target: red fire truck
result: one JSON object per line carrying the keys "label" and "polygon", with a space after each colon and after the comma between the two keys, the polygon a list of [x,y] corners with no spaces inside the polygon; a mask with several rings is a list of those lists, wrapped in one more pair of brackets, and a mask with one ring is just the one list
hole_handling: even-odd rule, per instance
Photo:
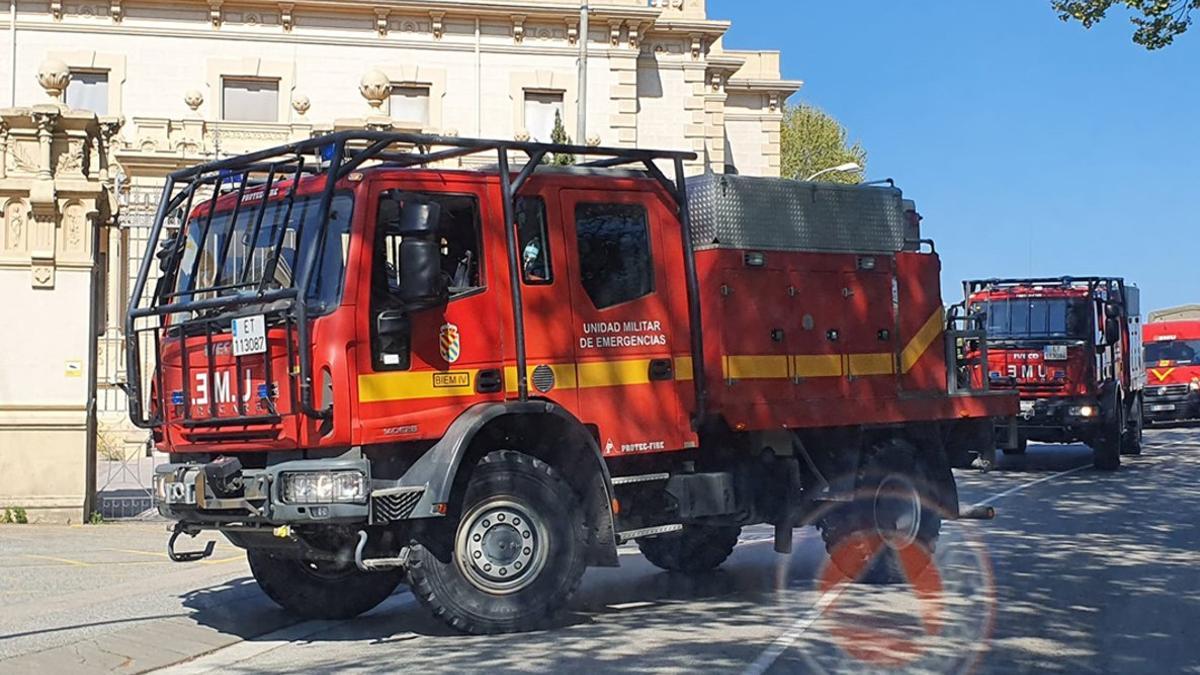
{"label": "red fire truck", "polygon": [[[178,537],[216,529],[245,550],[261,589],[286,609],[311,617],[349,617],[372,608],[405,579],[421,602],[452,627],[469,632],[519,631],[541,625],[566,603],[588,565],[616,566],[618,544],[635,541],[652,564],[692,574],[715,568],[731,553],[743,525],[773,523],[778,551],[789,552],[793,527],[816,523],[843,570],[870,581],[897,578],[906,549],[931,550],[943,519],[987,514],[960,511],[948,455],[989,446],[995,418],[1017,413],[1016,396],[960,388],[942,308],[937,254],[907,245],[901,192],[892,187],[854,187],[730,176],[684,179],[685,153],[365,132],[344,132],[175,172],[168,179],[128,314],[131,416],[173,460],[155,471],[159,511],[177,522],[167,550],[175,561],[200,559],[212,550],[177,551]],[[494,168],[468,171],[445,167],[473,154],[496,157]],[[553,153],[587,160],[570,169],[545,164]],[[150,281],[156,251],[162,274]],[[155,368],[141,375],[144,351]]]}
{"label": "red fire truck", "polygon": [[1018,421],[1019,442],[1015,448],[1004,448],[1005,453],[1024,453],[1028,440],[1059,443],[1084,442],[1092,446],[1095,467],[1105,470],[1118,469],[1121,454],[1140,455],[1142,430],[1141,399],[1145,382],[1138,289],[1116,277],[1065,277],[1059,278],[995,279],[964,282],[970,314],[982,318],[988,338],[986,374],[977,366],[975,381],[986,379],[991,389],[1020,391],[1021,411]]}
{"label": "red fire truck", "polygon": [[1143,409],[1146,423],[1200,419],[1200,320],[1152,321],[1145,326],[1145,360],[1148,370]]}

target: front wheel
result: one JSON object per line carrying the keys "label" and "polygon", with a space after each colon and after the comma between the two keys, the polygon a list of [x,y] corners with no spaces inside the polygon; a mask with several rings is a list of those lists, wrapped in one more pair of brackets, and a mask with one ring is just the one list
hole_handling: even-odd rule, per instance
{"label": "front wheel", "polygon": [[418,600],[440,619],[461,632],[484,634],[526,631],[543,627],[562,610],[579,584],[586,566],[587,531],[586,518],[577,495],[554,468],[528,455],[512,451],[497,451],[486,455],[474,469],[466,490],[448,561],[439,560],[426,546],[414,546],[408,570],[410,585]]}
{"label": "front wheel", "polygon": [[738,526],[719,526],[685,525],[683,530],[648,538],[637,539],[637,545],[649,562],[664,570],[689,574],[696,574],[711,571],[720,565],[729,557],[737,543],[742,529]]}
{"label": "front wheel", "polygon": [[375,607],[391,595],[404,578],[401,571],[362,572],[351,562],[315,561],[280,556],[267,550],[247,549],[247,556],[253,576],[266,595],[289,612],[311,619],[350,619]]}
{"label": "front wheel", "polygon": [[1126,454],[1126,417],[1123,402],[1118,396],[1114,403],[1112,417],[1106,425],[1100,438],[1095,441],[1093,446],[1093,467],[1102,471],[1116,471],[1121,465],[1121,455]]}

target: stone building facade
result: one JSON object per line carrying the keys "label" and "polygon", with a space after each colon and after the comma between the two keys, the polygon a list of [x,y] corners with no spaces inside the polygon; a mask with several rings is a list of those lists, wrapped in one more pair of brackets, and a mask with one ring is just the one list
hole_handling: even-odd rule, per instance
{"label": "stone building facade", "polygon": [[[66,119],[83,109],[108,149],[106,173],[93,176],[112,192],[113,209],[92,212],[98,245],[86,254],[98,269],[93,295],[102,299],[94,358],[56,354],[39,367],[19,368],[0,354],[0,421],[0,473],[36,470],[44,460],[35,455],[5,464],[18,430],[25,445],[46,425],[32,417],[68,405],[38,393],[61,385],[63,359],[79,358],[82,381],[96,380],[93,420],[71,420],[93,429],[93,445],[103,458],[124,459],[138,455],[146,437],[125,423],[122,319],[132,273],[140,256],[165,174],[180,167],[341,128],[370,127],[478,137],[548,140],[556,115],[573,138],[578,136],[579,60],[581,40],[587,44],[586,123],[582,143],[694,150],[700,157],[689,170],[779,175],[782,104],[802,83],[780,79],[779,52],[726,50],[722,43],[730,22],[708,18],[704,0],[592,0],[587,35],[582,34],[578,1],[511,2],[496,0],[172,0],[12,0],[0,3],[0,79],[10,108],[49,103]],[[13,223],[37,218],[22,187],[1,175],[0,272],[19,269],[36,288],[40,250],[11,236]],[[3,299],[17,311],[89,315],[79,293],[51,292]],[[10,480],[0,474],[0,508],[21,501]],[[78,494],[38,503],[48,509],[79,510]],[[75,412],[89,408],[84,388],[65,397]],[[21,159],[10,151],[4,164],[22,174]]]}

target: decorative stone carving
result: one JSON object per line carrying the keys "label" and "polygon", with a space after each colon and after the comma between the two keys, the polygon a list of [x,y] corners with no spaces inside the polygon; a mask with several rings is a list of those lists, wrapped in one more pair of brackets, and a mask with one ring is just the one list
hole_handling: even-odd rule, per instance
{"label": "decorative stone carving", "polygon": [[430,11],[431,23],[431,32],[434,39],[438,40],[442,39],[444,32],[444,24],[443,22],[445,14],[444,12],[436,11]]}
{"label": "decorative stone carving", "polygon": [[291,106],[298,116],[304,117],[311,108],[311,100],[307,95],[301,94],[295,94],[291,101]]}
{"label": "decorative stone carving", "polygon": [[0,179],[7,178],[7,170],[9,146],[9,128],[7,122],[0,120]]}
{"label": "decorative stone carving", "polygon": [[442,135],[446,137],[454,138],[459,136],[460,131],[456,128],[450,128],[443,130]]}
{"label": "decorative stone carving", "polygon": [[82,172],[84,168],[84,146],[82,141],[75,140],[71,140],[64,151],[59,154],[54,163],[54,172],[55,176],[64,176],[67,174],[78,174]]}
{"label": "decorative stone carving", "polygon": [[86,219],[83,205],[77,201],[73,201],[64,208],[62,224],[64,235],[64,252],[80,254],[85,252],[84,232],[86,228]]}
{"label": "decorative stone carving", "polygon": [[55,103],[62,104],[63,100],[63,95],[70,81],[70,71],[68,66],[59,59],[51,58],[43,62],[39,67],[37,74],[37,81],[47,94]]}
{"label": "decorative stone carving", "polygon": [[49,7],[52,17],[56,20],[61,21],[63,17],[63,5],[61,0],[51,0]]}
{"label": "decorative stone carving", "polygon": [[209,8],[209,17],[214,29],[220,29],[223,20],[222,11],[223,0],[208,0]]}
{"label": "decorative stone carving", "polygon": [[587,146],[592,147],[599,147],[601,144],[601,137],[597,134],[594,133],[587,136],[586,142]]}
{"label": "decorative stone carving", "polygon": [[722,73],[718,71],[713,71],[710,76],[710,84],[713,92],[720,92],[723,86],[724,80]]}
{"label": "decorative stone carving", "polygon": [[635,50],[639,48],[640,30],[640,25],[631,23],[628,29],[628,44],[630,48]]}
{"label": "decorative stone carving", "polygon": [[514,43],[521,44],[524,42],[525,34],[525,25],[526,15],[514,15],[511,17],[512,21],[512,32]]}
{"label": "decorative stone carving", "polygon": [[770,112],[777,112],[780,107],[780,94],[777,92],[772,92],[768,94],[768,105]]}
{"label": "decorative stone carving", "polygon": [[691,55],[694,60],[699,60],[703,51],[703,38],[699,33],[691,35],[691,42],[690,47]]}
{"label": "decorative stone carving", "polygon": [[281,24],[285,32],[291,32],[294,24],[294,19],[293,12],[295,3],[285,2],[279,4]]}
{"label": "decorative stone carving", "polygon": [[37,177],[44,180],[52,179],[51,148],[54,128],[61,115],[59,111],[52,108],[40,107],[34,109],[31,115],[33,121],[37,129],[37,137],[39,145],[39,159],[37,167]]}
{"label": "decorative stone carving", "polygon": [[4,246],[3,250],[7,253],[20,253],[26,250],[25,238],[27,230],[28,206],[19,200],[10,200],[6,205],[4,211]]}
{"label": "decorative stone carving", "polygon": [[387,75],[380,70],[373,68],[363,75],[359,88],[360,93],[368,102],[373,114],[382,114],[382,106],[390,94],[391,84]]}
{"label": "decorative stone carving", "polygon": [[204,102],[204,97],[202,92],[195,89],[187,91],[184,96],[184,102],[193,113],[198,113],[198,109]]}
{"label": "decorative stone carving", "polygon": [[120,23],[123,18],[123,10],[121,2],[123,0],[110,0],[110,14],[114,23]]}
{"label": "decorative stone carving", "polygon": [[386,8],[375,8],[376,20],[376,29],[380,37],[384,37],[388,34],[389,26],[388,18],[390,13],[390,10]]}
{"label": "decorative stone carving", "polygon": [[621,40],[621,31],[624,21],[609,21],[609,36],[611,47],[618,47]]}
{"label": "decorative stone carving", "polygon": [[573,46],[577,44],[579,36],[579,20],[572,18],[568,18],[566,21],[567,28],[566,33],[568,44]]}
{"label": "decorative stone carving", "polygon": [[528,142],[531,140],[531,136],[530,132],[526,129],[519,129],[514,136],[514,140],[518,142]]}

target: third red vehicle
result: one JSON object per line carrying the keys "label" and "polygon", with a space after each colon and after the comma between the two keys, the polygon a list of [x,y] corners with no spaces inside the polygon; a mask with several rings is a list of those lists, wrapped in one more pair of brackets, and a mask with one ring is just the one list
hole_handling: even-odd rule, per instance
{"label": "third red vehicle", "polygon": [[1145,361],[1147,365],[1147,381],[1143,410],[1147,422],[1167,422],[1200,418],[1200,319],[1153,322],[1145,326]]}

